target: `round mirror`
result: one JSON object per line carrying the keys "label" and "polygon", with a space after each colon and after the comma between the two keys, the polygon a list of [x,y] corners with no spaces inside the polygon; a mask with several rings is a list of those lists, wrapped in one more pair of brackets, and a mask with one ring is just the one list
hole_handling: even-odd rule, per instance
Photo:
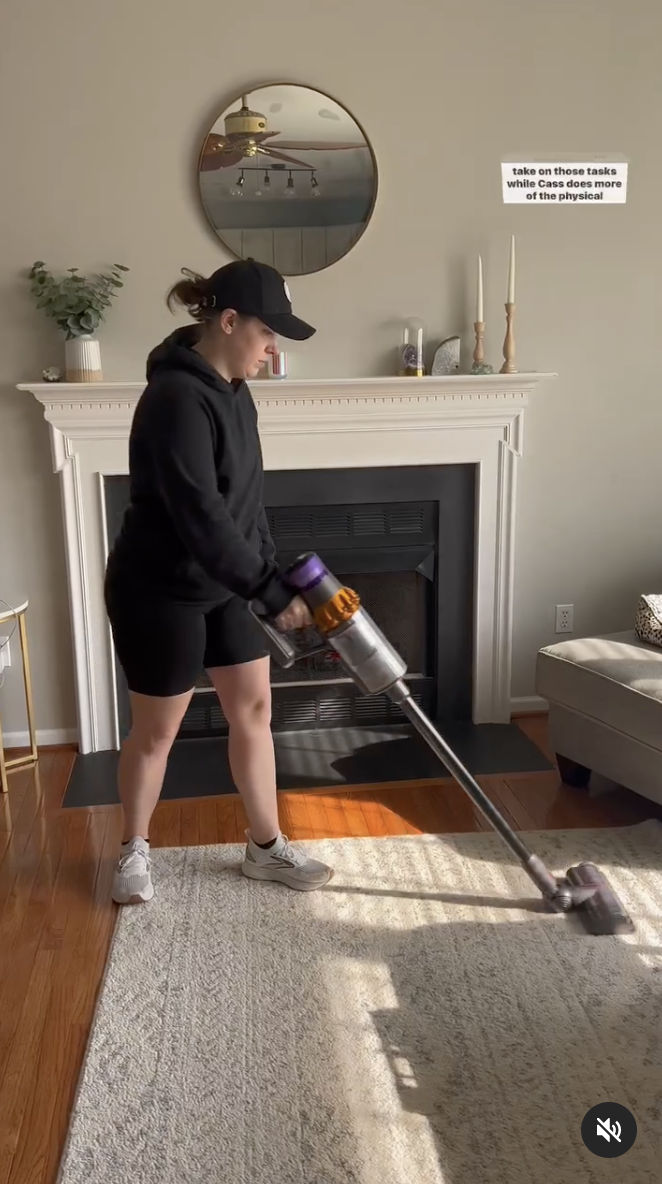
{"label": "round mirror", "polygon": [[363,234],[373,211],[377,189],[377,170],[374,154],[361,127],[344,108],[324,94],[300,85],[281,84],[262,87],[242,96],[221,113],[205,139],[199,161],[199,185],[204,210],[218,236],[235,256],[267,263],[286,276],[306,274],[328,267],[346,254]]}

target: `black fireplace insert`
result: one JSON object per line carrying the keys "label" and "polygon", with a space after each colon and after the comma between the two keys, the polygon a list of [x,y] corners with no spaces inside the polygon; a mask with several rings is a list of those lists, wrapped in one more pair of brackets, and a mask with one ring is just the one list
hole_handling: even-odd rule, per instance
{"label": "black fireplace insert", "polygon": [[[337,577],[357,591],[366,609],[406,661],[411,692],[425,711],[438,720],[471,720],[473,651],[475,500],[476,469],[472,464],[410,467],[270,471],[265,474],[265,508],[279,560],[284,566],[305,551],[317,551]],[[332,655],[321,655],[285,670],[272,661],[273,732],[402,725],[402,712],[385,696],[362,697]],[[201,670],[193,698],[182,723],[179,738],[226,736],[227,724],[206,673]],[[128,476],[109,476],[104,480],[109,541],[117,534],[128,498]],[[130,727],[129,699],[121,668],[117,665],[118,709],[121,737]]]}

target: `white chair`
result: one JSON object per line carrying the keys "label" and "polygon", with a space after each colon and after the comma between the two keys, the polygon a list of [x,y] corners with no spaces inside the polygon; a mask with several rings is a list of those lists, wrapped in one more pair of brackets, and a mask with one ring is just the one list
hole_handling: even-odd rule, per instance
{"label": "white chair", "polygon": [[0,785],[3,794],[9,791],[8,777],[9,773],[37,765],[39,759],[37,746],[27,634],[25,617],[29,602],[27,601],[14,609],[0,609],[0,626],[15,621],[17,624],[20,640],[30,743],[30,752],[11,760],[6,760],[4,750],[1,721],[0,724]]}

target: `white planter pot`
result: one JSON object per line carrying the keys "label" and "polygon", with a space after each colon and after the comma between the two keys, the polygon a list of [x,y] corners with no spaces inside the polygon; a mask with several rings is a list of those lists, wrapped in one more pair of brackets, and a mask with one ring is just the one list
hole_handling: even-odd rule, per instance
{"label": "white planter pot", "polygon": [[85,335],[66,340],[65,347],[66,381],[71,382],[99,382],[103,381],[99,340],[90,335]]}

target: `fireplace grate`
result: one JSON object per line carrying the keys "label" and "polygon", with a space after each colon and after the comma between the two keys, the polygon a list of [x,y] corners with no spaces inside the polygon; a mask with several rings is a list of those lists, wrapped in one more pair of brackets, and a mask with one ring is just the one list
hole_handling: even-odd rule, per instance
{"label": "fireplace grate", "polygon": [[313,545],[321,541],[361,539],[364,544],[371,539],[382,544],[392,536],[397,536],[399,544],[404,536],[411,536],[414,542],[434,541],[434,508],[430,503],[413,504],[401,503],[390,506],[321,506],[303,510],[295,507],[277,507],[266,510],[270,532],[280,549],[288,550],[288,545],[295,542],[305,548],[309,543]]}
{"label": "fireplace grate", "polygon": [[[273,727],[276,732],[323,728],[344,727],[386,726],[403,722],[405,718],[400,708],[385,695],[365,697],[349,691],[341,696],[325,695],[321,691],[305,698],[280,696],[274,703]],[[422,707],[423,695],[418,692],[411,697]]]}
{"label": "fireplace grate", "polygon": [[228,724],[216,695],[214,691],[205,689],[195,694],[185,714],[179,733],[182,737],[226,735],[228,730]]}
{"label": "fireplace grate", "polygon": [[[272,714],[272,727],[275,733],[319,728],[385,726],[403,723],[405,718],[400,708],[385,695],[363,696],[351,684],[340,687],[334,684],[325,687],[310,687],[302,694],[300,688],[284,688],[282,693],[274,698]],[[228,724],[213,690],[204,689],[196,693],[182,723],[180,734],[182,738],[227,735]],[[431,680],[420,680],[411,696],[424,710],[430,706],[433,685]]]}
{"label": "fireplace grate", "polygon": [[[366,696],[350,693],[338,697],[317,693],[304,699],[280,697],[274,704],[274,732],[296,732],[302,729],[354,727],[386,727],[405,721],[405,716],[399,707],[384,695],[372,695]],[[418,691],[411,698],[423,708],[424,695]]]}

